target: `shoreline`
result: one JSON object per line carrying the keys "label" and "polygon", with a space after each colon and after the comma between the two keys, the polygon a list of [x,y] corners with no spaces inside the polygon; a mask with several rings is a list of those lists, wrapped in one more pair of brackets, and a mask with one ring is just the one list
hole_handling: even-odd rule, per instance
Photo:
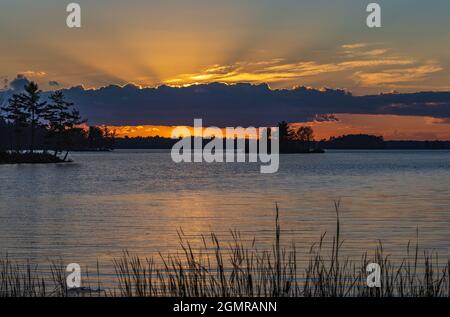
{"label": "shoreline", "polygon": [[28,164],[49,164],[68,163],[72,161],[62,159],[57,156],[47,153],[8,153],[2,152],[4,153],[0,153],[0,165],[5,165]]}

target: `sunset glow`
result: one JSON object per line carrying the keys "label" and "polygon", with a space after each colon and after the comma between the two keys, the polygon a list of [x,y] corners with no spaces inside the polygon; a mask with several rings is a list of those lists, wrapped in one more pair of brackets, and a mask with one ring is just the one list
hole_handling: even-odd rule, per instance
{"label": "sunset glow", "polygon": [[[10,80],[19,73],[37,81],[45,90],[80,85],[91,88],[97,88],[112,84],[123,85],[131,83],[145,87],[153,87],[164,84],[178,85],[217,82],[235,83],[239,82],[266,83],[275,88],[290,88],[294,86],[331,87],[346,88],[358,94],[377,93],[384,91],[450,90],[450,79],[447,74],[450,63],[448,34],[443,30],[449,30],[449,3],[443,0],[430,6],[425,3],[400,0],[383,3],[384,11],[392,13],[383,17],[386,27],[372,33],[363,23],[365,10],[350,0],[341,1],[339,6],[329,1],[225,1],[172,1],[168,2],[140,1],[132,6],[124,2],[111,5],[109,0],[81,2],[83,10],[83,28],[74,31],[59,23],[64,22],[65,3],[50,1],[27,1],[26,11],[22,2],[2,1],[0,37],[2,44],[0,80]],[[17,25],[17,21],[27,21],[32,28]],[[424,22],[419,25],[410,25],[416,18]],[[417,17],[420,12],[429,12],[429,15]]]}
{"label": "sunset glow", "polygon": [[[217,125],[243,108],[247,116],[245,123],[259,125],[252,113],[258,111],[261,103],[272,100],[266,97],[280,90],[294,90],[297,86],[324,92],[331,90],[343,91],[354,96],[380,95],[387,93],[450,92],[450,47],[448,37],[450,5],[448,1],[440,1],[432,5],[415,1],[383,2],[383,27],[375,31],[365,26],[366,10],[351,0],[342,0],[339,5],[328,1],[237,1],[139,1],[134,5],[103,0],[81,2],[83,27],[71,30],[64,23],[66,4],[46,1],[4,1],[0,13],[1,29],[0,81],[4,84],[0,92],[14,89],[14,83],[25,79],[37,82],[43,91],[82,88],[80,92],[67,94],[89,118],[90,125],[113,125],[119,137],[158,136],[169,137],[174,125],[189,125],[196,115]],[[450,139],[446,96],[438,96],[440,108],[435,111],[425,103],[417,105],[400,102],[405,111],[384,111],[384,107],[397,107],[391,103],[370,105],[349,105],[343,100],[329,102],[325,96],[314,104],[310,98],[296,108],[302,97],[292,102],[293,108],[284,104],[292,99],[280,97],[260,113],[286,105],[285,118],[268,113],[267,117],[274,118],[273,124],[282,120],[293,122],[327,112],[338,114],[339,122],[303,122],[314,127],[317,140],[351,133],[365,133],[382,135],[387,139]],[[210,99],[198,97],[201,93],[180,91],[167,93],[158,91],[161,86],[184,87],[210,83],[241,84],[266,84],[271,91],[256,97],[245,92],[230,99],[210,93]],[[27,26],[17,25],[17,21],[27,21]],[[159,87],[154,91],[142,91],[149,87]],[[412,22],[417,20],[424,21],[419,25]]]}
{"label": "sunset glow", "polygon": [[[333,136],[336,137],[349,134],[369,134],[382,136],[387,140],[450,140],[450,122],[447,120],[430,117],[386,115],[369,115],[347,114],[335,114],[336,121],[311,121],[291,124],[293,129],[303,126],[311,126],[314,130],[314,135],[316,140],[328,139]],[[109,126],[108,128],[116,132],[117,137],[153,137],[157,136],[169,138],[175,126],[162,126],[146,125],[144,126]],[[192,127],[188,127],[192,135],[195,135]]]}
{"label": "sunset glow", "polygon": [[367,134],[383,136],[385,140],[446,140],[450,139],[450,123],[445,120],[429,117],[408,116],[386,115],[369,115],[347,114],[336,114],[338,121],[320,122],[315,121],[296,124],[294,126],[307,125],[313,127],[316,140],[327,139],[333,136],[335,137],[348,134]]}

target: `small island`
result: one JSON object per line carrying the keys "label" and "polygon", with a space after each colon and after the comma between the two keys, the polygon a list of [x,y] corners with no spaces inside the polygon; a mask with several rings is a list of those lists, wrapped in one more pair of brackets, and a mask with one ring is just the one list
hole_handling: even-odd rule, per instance
{"label": "small island", "polygon": [[41,91],[36,83],[31,82],[24,86],[23,92],[14,94],[1,109],[3,114],[0,118],[0,164],[42,164],[71,162],[68,156],[70,151],[92,150],[99,151],[106,151],[112,149],[114,141],[114,133],[109,131],[107,127],[89,127],[85,124],[87,120],[82,119],[80,113],[71,102],[67,101],[62,91],[55,91],[49,96],[48,101],[42,101]]}
{"label": "small island", "polygon": [[0,164],[36,164],[55,163],[59,163],[70,162],[70,160],[65,160],[59,157],[46,152],[42,153],[16,153],[0,152]]}
{"label": "small island", "polygon": [[279,136],[280,140],[280,154],[310,154],[325,153],[324,149],[317,144],[314,140],[314,132],[311,126],[301,126],[297,129],[293,128],[291,125],[284,121],[278,123]]}

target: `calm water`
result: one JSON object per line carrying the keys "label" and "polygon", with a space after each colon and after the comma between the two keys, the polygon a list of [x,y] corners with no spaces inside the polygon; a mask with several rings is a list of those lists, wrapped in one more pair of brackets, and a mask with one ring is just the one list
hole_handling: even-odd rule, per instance
{"label": "calm water", "polygon": [[76,163],[64,165],[0,166],[0,251],[16,260],[29,259],[38,263],[48,263],[49,259],[60,258],[66,263],[75,262],[94,268],[97,258],[108,271],[111,267],[111,259],[126,249],[142,255],[152,255],[178,249],[177,228],[181,228],[194,240],[201,235],[214,231],[227,240],[229,229],[240,229],[244,238],[251,240],[254,236],[263,247],[271,243],[273,235],[275,202],[280,206],[284,239],[286,243],[294,239],[301,254],[327,230],[332,235],[335,218],[333,202],[340,199],[344,248],[348,254],[359,256],[365,251],[372,251],[379,238],[394,259],[403,256],[409,239],[415,241],[417,226],[419,230],[420,247],[437,250],[444,259],[450,255],[450,151],[332,151],[319,155],[282,155],[279,173],[272,175],[260,175],[258,164],[173,164],[167,151],[117,151],[112,153],[77,153],[71,155]]}

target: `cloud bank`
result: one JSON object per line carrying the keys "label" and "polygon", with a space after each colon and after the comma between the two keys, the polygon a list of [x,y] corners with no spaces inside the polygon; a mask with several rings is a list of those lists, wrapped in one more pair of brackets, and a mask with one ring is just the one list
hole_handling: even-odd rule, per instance
{"label": "cloud bank", "polygon": [[80,87],[63,90],[67,97],[76,103],[84,115],[94,124],[131,125],[151,124],[158,125],[191,125],[194,118],[203,118],[205,124],[220,126],[248,126],[253,125],[268,126],[282,120],[293,122],[305,121],[320,115],[336,113],[363,114],[389,114],[415,116],[428,116],[448,120],[450,116],[450,92],[422,92],[406,94],[388,94],[361,96],[354,96],[350,93],[342,90],[326,89],[320,90],[303,87],[292,89],[272,90],[266,85],[239,84],[229,85],[216,83],[184,87],[174,87],[164,86],[141,89],[135,85],[120,86],[110,86],[96,90],[86,90]]}
{"label": "cloud bank", "polygon": [[[112,85],[98,89],[85,89],[81,86],[62,90],[69,100],[75,103],[84,117],[89,119],[89,124],[128,125],[192,125],[194,118],[202,118],[205,125],[224,126],[269,126],[283,120],[291,122],[302,122],[318,118],[322,121],[332,121],[335,117],[328,115],[333,113],[364,114],[380,114],[434,117],[445,125],[450,119],[450,92],[436,92],[396,93],[361,96],[355,96],[345,90],[333,89],[315,89],[304,87],[292,89],[270,89],[267,84],[253,84],[245,83],[235,84],[212,83],[180,87],[162,86],[155,88],[143,88],[130,84],[123,86]],[[13,93],[21,90],[28,80],[25,76],[19,76],[9,84],[10,89],[1,93],[4,100]],[[44,92],[44,98],[48,97],[51,92]]]}

